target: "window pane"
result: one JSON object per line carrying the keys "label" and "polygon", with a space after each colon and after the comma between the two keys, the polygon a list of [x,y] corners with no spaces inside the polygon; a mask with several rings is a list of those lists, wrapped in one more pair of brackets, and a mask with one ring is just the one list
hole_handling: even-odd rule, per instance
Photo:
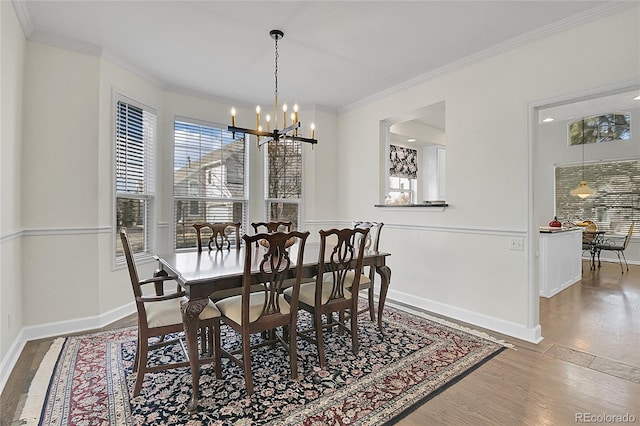
{"label": "window pane", "polygon": [[[126,227],[130,238],[133,253],[151,252],[152,228],[148,224],[153,203],[154,176],[155,113],[149,108],[143,106],[132,100],[119,95],[116,101],[115,120],[115,151],[116,225],[116,231],[121,227]],[[124,255],[121,244],[119,233],[115,231],[116,251],[116,256],[120,257]]]}
{"label": "window pane", "polygon": [[176,120],[174,124],[174,195],[176,199],[174,206],[176,248],[196,247],[196,236],[192,224],[206,222],[240,222],[244,227],[246,223],[246,189],[245,139],[243,134],[228,132],[225,127],[212,124],[191,122],[184,120]]}
{"label": "window pane", "polygon": [[245,187],[245,146],[244,135],[236,134],[233,140],[233,134],[221,128],[175,120],[174,132],[174,195],[207,198],[233,198],[244,197]]}
{"label": "window pane", "polygon": [[[148,215],[146,200],[126,198],[117,198],[116,202],[117,216],[116,222],[118,231],[122,227],[127,228],[133,254],[134,253],[145,252],[147,247],[145,235],[146,226],[145,226]],[[122,246],[119,234],[120,233],[116,232],[116,256],[124,256],[124,252]]]}
{"label": "window pane", "polygon": [[269,221],[288,221],[292,222],[292,230],[298,230],[298,225],[299,203],[273,202],[268,203],[269,207]]}
{"label": "window pane", "polygon": [[192,224],[207,222],[211,223],[218,222],[238,222],[245,224],[244,215],[246,201],[209,201],[187,200],[177,200],[174,207],[175,215],[176,237],[176,248],[188,248],[197,246],[196,234]]}
{"label": "window pane", "polygon": [[302,194],[302,151],[300,142],[287,140],[287,141],[272,142],[268,144],[267,158],[268,168],[268,179],[267,198],[274,199],[289,199],[294,198],[299,199]]}

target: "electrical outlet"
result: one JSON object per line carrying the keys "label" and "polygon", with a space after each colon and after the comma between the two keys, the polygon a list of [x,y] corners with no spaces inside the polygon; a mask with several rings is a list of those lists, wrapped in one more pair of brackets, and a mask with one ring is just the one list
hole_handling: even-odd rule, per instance
{"label": "electrical outlet", "polygon": [[524,249],[524,238],[510,238],[509,241],[509,249],[515,251],[523,251]]}

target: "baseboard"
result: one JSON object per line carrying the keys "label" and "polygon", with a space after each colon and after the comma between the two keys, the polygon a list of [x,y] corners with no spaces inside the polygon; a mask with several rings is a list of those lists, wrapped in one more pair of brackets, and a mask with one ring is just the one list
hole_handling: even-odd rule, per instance
{"label": "baseboard", "polygon": [[25,345],[27,340],[23,337],[23,328],[18,334],[8,351],[6,355],[0,363],[0,393],[2,393],[4,389],[6,383]]}
{"label": "baseboard", "polygon": [[135,302],[132,302],[97,316],[96,316],[32,326],[23,327],[0,364],[0,393],[2,392],[7,381],[25,345],[28,341],[81,332],[102,328],[116,321],[136,312]]}
{"label": "baseboard", "polygon": [[457,320],[529,342],[536,343],[542,342],[541,329],[539,324],[533,328],[527,328],[521,325],[456,307],[419,297],[395,290],[389,289],[388,298],[407,305],[417,309],[423,310]]}

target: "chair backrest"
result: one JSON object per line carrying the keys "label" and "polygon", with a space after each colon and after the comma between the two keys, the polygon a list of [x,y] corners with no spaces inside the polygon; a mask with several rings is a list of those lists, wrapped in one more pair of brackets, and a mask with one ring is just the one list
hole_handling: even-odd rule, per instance
{"label": "chair backrest", "polygon": [[630,242],[634,229],[635,221],[632,221],[629,229],[624,241],[623,246],[623,250],[626,250],[627,247]]}
{"label": "chair backrest", "polygon": [[122,227],[120,230],[120,235],[127,265],[131,282],[134,295],[136,298],[142,295],[139,278],[134,260],[130,243],[126,228]]}
{"label": "chair backrest", "polygon": [[[284,280],[291,278],[292,271],[295,279],[290,307],[290,313],[295,314],[297,309],[305,244],[310,232],[293,231],[288,233],[279,232],[273,233],[262,233],[250,236],[245,234],[242,238],[245,242],[245,255],[242,294],[242,324],[254,323],[268,316],[278,316],[280,312],[280,304]],[[264,303],[261,311],[257,317],[254,311],[250,317],[249,299],[251,295],[255,296],[258,291],[264,292]],[[249,249],[253,243],[263,239],[265,243],[254,249]],[[295,269],[290,270],[292,263],[290,253],[296,254],[295,263]],[[261,272],[257,283],[252,275],[257,270]],[[262,290],[256,290],[253,284],[262,284]]]}
{"label": "chair backrest", "polygon": [[[255,233],[265,232],[269,233],[278,232],[291,232],[292,222],[288,221],[272,221],[270,222],[255,222],[251,223]],[[265,230],[261,231],[260,227],[261,228],[265,228]]]}
{"label": "chair backrest", "polygon": [[598,230],[597,224],[591,221],[587,220],[579,223],[583,228],[583,233],[582,240],[583,244],[591,244],[596,242],[596,233]]}
{"label": "chair backrest", "polygon": [[215,249],[220,250],[224,248],[230,249],[231,243],[228,236],[231,232],[235,232],[235,237],[236,249],[239,249],[241,244],[240,235],[240,231],[241,223],[227,222],[223,222],[219,223],[197,223],[192,226],[196,229],[197,243],[198,252],[202,251],[202,241],[203,237],[201,231],[203,227],[211,231],[211,236],[209,237],[208,246],[209,250],[214,250],[213,246],[215,245]]}
{"label": "chair backrest", "polygon": [[381,230],[385,223],[380,222],[360,221],[352,221],[352,227],[355,228],[370,229],[365,240],[365,249],[368,250],[379,251],[379,243]]}
{"label": "chair backrest", "polygon": [[[324,265],[324,273],[317,273],[315,302],[316,306],[323,304],[329,304],[335,301],[345,301],[345,279],[351,270],[354,275],[351,287],[352,298],[357,304],[357,296],[365,249],[365,245],[358,242],[365,240],[369,232],[369,228],[346,228],[342,229],[320,230],[320,243],[319,264]],[[327,290],[322,290],[325,285],[331,285],[331,290],[328,296],[328,300],[322,300],[327,298]],[[330,280],[325,279],[327,275],[331,276]],[[327,244],[330,238],[331,245]]]}

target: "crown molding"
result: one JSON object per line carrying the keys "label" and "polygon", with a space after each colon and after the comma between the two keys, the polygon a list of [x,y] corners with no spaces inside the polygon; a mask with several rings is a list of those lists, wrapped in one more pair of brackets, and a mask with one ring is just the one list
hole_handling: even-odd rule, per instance
{"label": "crown molding", "polygon": [[609,16],[620,13],[638,6],[638,1],[622,0],[620,1],[611,1],[583,12],[521,35],[507,41],[468,56],[396,85],[343,107],[339,109],[339,113],[345,113],[400,92],[414,87],[420,84],[434,79],[512,50],[543,39]]}

